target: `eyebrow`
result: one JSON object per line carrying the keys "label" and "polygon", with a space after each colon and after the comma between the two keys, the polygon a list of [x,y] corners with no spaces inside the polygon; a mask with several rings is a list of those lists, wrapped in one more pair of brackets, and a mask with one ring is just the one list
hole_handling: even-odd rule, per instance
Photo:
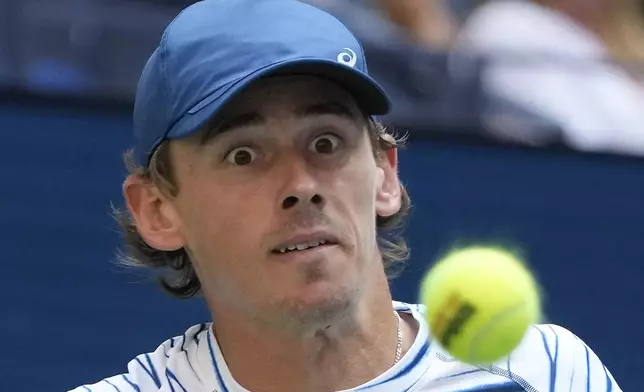
{"label": "eyebrow", "polygon": [[252,112],[250,113],[245,113],[231,117],[216,125],[212,124],[214,121],[209,122],[205,131],[200,139],[200,145],[203,145],[214,138],[224,133],[229,132],[237,128],[239,128],[263,124],[266,120],[258,113]]}
{"label": "eyebrow", "polygon": [[325,115],[334,115],[338,116],[343,117],[350,120],[356,120],[356,116],[352,112],[351,110],[344,105],[338,102],[325,102],[311,105],[296,109],[296,116],[299,117],[320,116]]}
{"label": "eyebrow", "polygon": [[[265,123],[265,118],[256,112],[249,112],[233,116],[225,120],[216,126],[208,126],[201,139],[200,144],[204,144],[213,138],[224,133],[229,132],[235,129],[240,128],[261,125]],[[331,101],[304,106],[296,109],[295,113],[296,117],[301,118],[316,116],[331,115],[335,115],[353,121],[357,120],[356,115],[346,106],[338,102]]]}

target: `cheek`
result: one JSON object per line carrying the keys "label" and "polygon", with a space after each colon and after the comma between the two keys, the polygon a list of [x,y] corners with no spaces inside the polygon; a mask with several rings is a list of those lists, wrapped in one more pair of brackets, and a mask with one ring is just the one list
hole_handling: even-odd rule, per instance
{"label": "cheek", "polygon": [[229,188],[225,190],[220,187],[212,188],[201,186],[198,194],[193,195],[184,205],[184,227],[188,244],[203,269],[227,270],[226,274],[233,273],[235,268],[244,269],[244,260],[256,258],[259,246],[249,246],[249,244],[261,244],[262,234],[266,229],[263,225],[270,219],[267,215],[272,211],[268,208],[266,197],[258,197],[263,193],[261,185],[246,187],[242,190]]}
{"label": "cheek", "polygon": [[354,229],[362,231],[367,227],[375,226],[375,204],[377,191],[379,184],[382,184],[384,177],[381,171],[375,165],[364,164],[354,166],[350,170],[346,170],[339,178],[341,182],[341,190],[335,197],[340,198],[340,202],[343,206],[345,216],[350,217],[354,221],[353,225],[360,225]]}

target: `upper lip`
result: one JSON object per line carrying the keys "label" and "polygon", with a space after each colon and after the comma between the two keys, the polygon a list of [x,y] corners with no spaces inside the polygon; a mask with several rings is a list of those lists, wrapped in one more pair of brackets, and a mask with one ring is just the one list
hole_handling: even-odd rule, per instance
{"label": "upper lip", "polygon": [[277,245],[272,248],[271,251],[277,251],[280,249],[299,244],[305,244],[315,242],[325,242],[325,244],[338,244],[339,242],[336,236],[328,232],[324,231],[317,231],[315,232],[301,233],[288,238],[288,239],[282,241]]}

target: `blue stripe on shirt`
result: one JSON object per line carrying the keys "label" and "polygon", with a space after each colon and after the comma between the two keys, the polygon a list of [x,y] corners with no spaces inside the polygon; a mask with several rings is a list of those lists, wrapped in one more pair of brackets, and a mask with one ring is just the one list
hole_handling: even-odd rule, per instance
{"label": "blue stripe on shirt", "polygon": [[224,382],[222,377],[216,360],[214,354],[214,350],[212,344],[211,329],[210,331],[209,329],[207,338],[209,351],[217,380],[223,389],[222,392],[229,392]]}
{"label": "blue stripe on shirt", "polygon": [[200,323],[200,327],[196,334],[194,335],[194,339],[197,344],[198,347],[200,340],[199,335],[207,328],[207,324],[202,323],[201,325]]}
{"label": "blue stripe on shirt", "polygon": [[106,383],[113,387],[116,391],[117,392],[121,392],[119,388],[115,385],[113,384],[108,380],[104,380]]}
{"label": "blue stripe on shirt", "polygon": [[503,382],[505,383],[496,384],[478,385],[480,386],[473,387],[466,389],[459,390],[456,392],[525,392],[525,389],[515,382]]}
{"label": "blue stripe on shirt", "polygon": [[167,369],[166,370],[165,374],[172,392],[176,391],[173,385],[173,381],[181,388],[183,392],[188,392],[179,381],[176,376],[173,372]]}
{"label": "blue stripe on shirt", "polygon": [[586,387],[587,392],[590,392],[591,388],[590,387],[590,381],[591,377],[590,368],[590,356],[588,347],[585,345],[584,344],[585,349],[587,366],[587,378]]}
{"label": "blue stripe on shirt", "polygon": [[185,350],[185,346],[184,348],[186,341],[186,334],[185,331],[182,335],[181,346],[180,345],[180,350],[183,351]]}
{"label": "blue stripe on shirt", "polygon": [[612,391],[613,383],[610,377],[608,369],[604,365],[604,369],[606,377],[607,388],[607,392],[611,392]]}
{"label": "blue stripe on shirt", "polygon": [[127,375],[123,374],[122,377],[136,392],[140,392],[140,388],[135,384],[128,379]]}
{"label": "blue stripe on shirt", "polygon": [[[187,362],[193,373],[200,383],[201,382],[202,382],[198,374],[195,370],[190,360],[190,358],[188,352],[185,348],[186,338],[185,331],[182,336],[182,340],[181,344],[180,349],[185,355],[186,362]],[[197,331],[197,335],[202,331],[201,327],[198,333]],[[197,340],[196,337],[195,335],[195,340]],[[202,326],[204,325],[203,323]]]}
{"label": "blue stripe on shirt", "polygon": [[555,353],[554,358],[553,371],[551,381],[551,386],[550,390],[554,392],[556,383],[557,373],[558,350],[559,337],[558,335],[552,327],[553,326],[549,325],[548,326],[553,333],[555,337]]}
{"label": "blue stripe on shirt", "polygon": [[146,360],[149,366],[149,369],[143,364],[139,358],[135,358],[135,359],[139,364],[146,372],[154,382],[157,388],[161,388],[161,383],[153,364],[149,356],[149,354],[145,354]]}
{"label": "blue stripe on shirt", "polygon": [[476,368],[478,369],[469,370],[454,374],[442,377],[437,380],[449,379],[469,374],[481,372],[485,372],[485,370],[484,369]]}
{"label": "blue stripe on shirt", "polygon": [[[163,351],[166,358],[169,358],[168,351],[168,349],[166,345],[164,343],[163,347]],[[174,337],[170,339],[170,349],[174,347],[174,339],[175,339]]]}
{"label": "blue stripe on shirt", "polygon": [[538,330],[542,337],[544,348],[548,356],[550,363],[550,392],[554,392],[554,388],[555,384],[554,381],[554,377],[556,373],[556,368],[554,360],[548,344],[547,338],[544,332],[537,326],[533,327]]}

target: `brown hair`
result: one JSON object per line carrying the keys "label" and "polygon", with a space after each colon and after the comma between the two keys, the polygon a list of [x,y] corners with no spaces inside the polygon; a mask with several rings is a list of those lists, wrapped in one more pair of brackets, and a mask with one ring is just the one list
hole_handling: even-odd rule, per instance
{"label": "brown hair", "polygon": [[[162,251],[149,246],[139,234],[134,219],[127,209],[120,209],[112,206],[113,213],[121,228],[124,236],[125,246],[123,251],[119,253],[119,260],[122,265],[133,267],[142,267],[162,270],[157,281],[166,292],[178,298],[189,298],[201,293],[201,284],[193,267],[189,252],[183,248],[173,251]],[[390,217],[376,216],[376,223],[378,230],[378,242],[387,276],[391,279],[397,275],[403,263],[409,256],[409,250],[406,242],[401,235],[404,219],[411,207],[410,199],[405,187],[401,184],[402,202],[400,211]],[[163,142],[152,155],[147,168],[136,164],[131,149],[124,154],[125,164],[130,175],[139,176],[156,185],[163,192],[170,196],[177,196],[178,190],[170,162],[168,142]],[[405,137],[397,137],[380,124],[369,118],[369,131],[375,158],[380,160],[387,149],[403,147],[406,141]]]}

